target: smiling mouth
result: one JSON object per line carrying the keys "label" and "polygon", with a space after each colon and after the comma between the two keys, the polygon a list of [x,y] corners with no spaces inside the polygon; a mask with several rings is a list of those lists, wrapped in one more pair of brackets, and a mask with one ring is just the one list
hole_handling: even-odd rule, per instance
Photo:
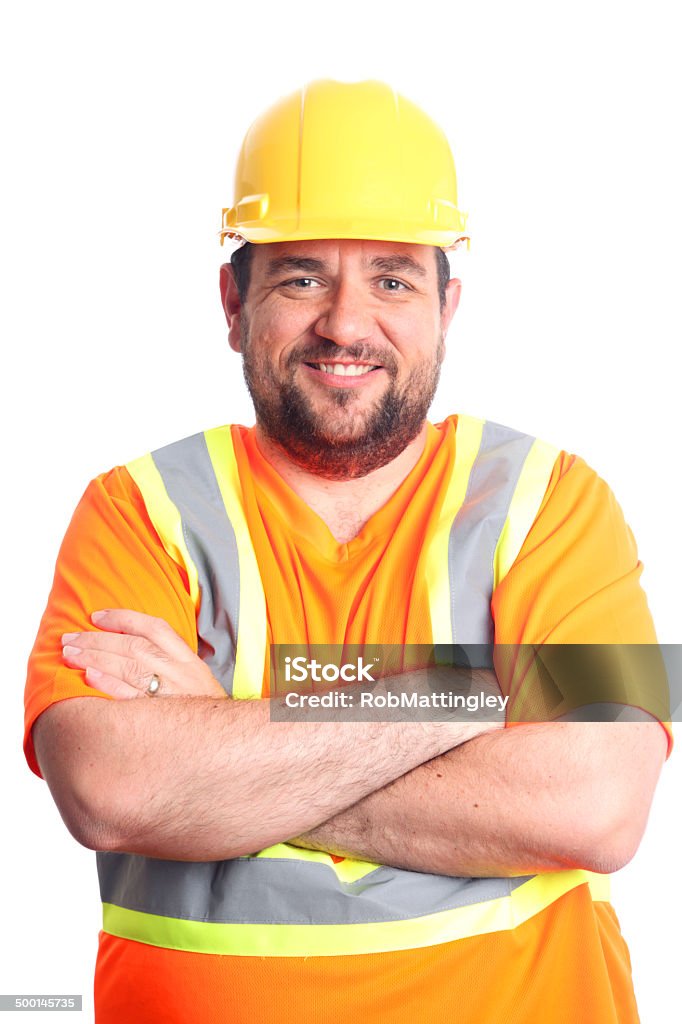
{"label": "smiling mouth", "polygon": [[361,376],[381,368],[381,366],[374,364],[346,363],[309,362],[305,363],[312,368],[334,376]]}

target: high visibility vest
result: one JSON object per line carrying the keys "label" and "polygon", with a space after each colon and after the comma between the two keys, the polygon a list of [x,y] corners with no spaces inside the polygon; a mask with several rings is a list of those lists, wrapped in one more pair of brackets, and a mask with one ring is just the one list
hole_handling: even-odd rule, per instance
{"label": "high visibility vest", "polygon": [[[409,871],[351,859],[335,862],[330,855],[280,843],[256,854],[218,862],[177,862],[117,853],[97,854],[105,933],[177,950],[248,956],[310,956],[370,953],[414,948],[516,927],[578,885],[588,884],[594,899],[608,899],[608,879],[579,869],[525,877],[499,878],[457,878]],[[142,494],[152,522],[167,552],[186,572],[196,610],[199,653],[229,695],[235,698],[260,698],[267,653],[266,601],[246,518],[230,427],[220,427],[174,443],[126,466]],[[493,591],[513,564],[537,514],[558,453],[551,445],[494,423],[460,415],[456,428],[456,458],[438,522],[428,548],[421,555],[427,586],[434,644],[491,644],[494,638],[490,607]]]}

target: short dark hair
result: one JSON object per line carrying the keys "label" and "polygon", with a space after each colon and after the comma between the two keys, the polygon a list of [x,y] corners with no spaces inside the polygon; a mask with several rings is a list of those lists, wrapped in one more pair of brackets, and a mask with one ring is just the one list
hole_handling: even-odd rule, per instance
{"label": "short dark hair", "polygon": [[[235,250],[231,257],[231,264],[241,303],[245,304],[250,280],[253,254],[255,247],[253,243],[246,242]],[[446,253],[438,247],[434,247],[436,252],[438,280],[438,288],[440,307],[443,311],[446,299],[446,287],[450,279],[450,267]]]}

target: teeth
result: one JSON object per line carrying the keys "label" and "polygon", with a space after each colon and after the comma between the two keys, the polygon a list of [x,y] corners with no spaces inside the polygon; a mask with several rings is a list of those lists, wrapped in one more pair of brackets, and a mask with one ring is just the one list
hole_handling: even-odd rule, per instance
{"label": "teeth", "polygon": [[322,371],[333,375],[348,376],[359,376],[367,373],[375,368],[371,365],[347,364],[340,364],[338,363],[330,364],[321,363],[317,365]]}

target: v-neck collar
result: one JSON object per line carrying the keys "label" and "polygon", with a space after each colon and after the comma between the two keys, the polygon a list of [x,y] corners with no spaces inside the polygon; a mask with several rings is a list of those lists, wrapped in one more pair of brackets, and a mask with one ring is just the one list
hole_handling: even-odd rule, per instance
{"label": "v-neck collar", "polygon": [[255,428],[240,428],[242,439],[249,463],[258,504],[267,503],[285,523],[288,530],[295,535],[299,543],[313,545],[318,555],[334,563],[345,562],[366,551],[370,546],[392,534],[403,516],[415,492],[428,470],[443,438],[443,431],[428,423],[424,449],[414,467],[383,506],[374,513],[356,536],[347,542],[339,542],[320,515],[311,508],[288,484],[261,452],[256,441]]}

